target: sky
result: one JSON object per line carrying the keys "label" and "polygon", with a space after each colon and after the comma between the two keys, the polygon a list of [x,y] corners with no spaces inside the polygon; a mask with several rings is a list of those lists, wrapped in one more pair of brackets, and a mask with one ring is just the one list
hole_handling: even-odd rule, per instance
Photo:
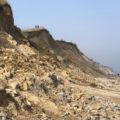
{"label": "sky", "polygon": [[38,25],[47,28],[55,39],[63,39],[63,40],[72,42],[77,44],[77,45],[82,52],[90,58],[104,65],[109,66],[113,68],[115,72],[120,73],[120,0],[9,0],[10,3],[12,7],[14,16],[15,24],[19,27],[23,29],[34,27],[36,25]]}

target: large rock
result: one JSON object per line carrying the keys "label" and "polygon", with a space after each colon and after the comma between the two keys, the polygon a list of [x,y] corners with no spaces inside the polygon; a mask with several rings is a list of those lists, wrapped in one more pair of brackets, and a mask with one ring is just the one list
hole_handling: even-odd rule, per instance
{"label": "large rock", "polygon": [[14,29],[14,22],[13,15],[11,7],[7,1],[8,0],[0,0],[0,31],[6,31],[4,32],[11,33],[9,32],[13,30],[11,29]]}

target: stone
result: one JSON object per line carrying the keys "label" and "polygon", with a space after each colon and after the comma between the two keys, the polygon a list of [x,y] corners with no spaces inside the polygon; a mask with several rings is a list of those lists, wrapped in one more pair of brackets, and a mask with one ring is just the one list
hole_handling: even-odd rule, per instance
{"label": "stone", "polygon": [[5,113],[0,113],[0,120],[6,120],[7,114]]}
{"label": "stone", "polygon": [[57,56],[57,60],[60,62],[63,62],[63,58],[61,56]]}

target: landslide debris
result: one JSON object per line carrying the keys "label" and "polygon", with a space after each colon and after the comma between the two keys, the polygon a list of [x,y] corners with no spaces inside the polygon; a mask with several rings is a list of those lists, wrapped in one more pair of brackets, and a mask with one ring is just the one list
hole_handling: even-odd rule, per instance
{"label": "landslide debris", "polygon": [[[68,43],[61,41],[55,41],[46,29],[44,32],[40,33],[41,30],[32,30],[21,32],[21,30],[16,31],[14,25],[13,18],[10,5],[4,0],[0,0],[0,15],[2,15],[0,18],[0,82],[0,119],[3,120],[119,120],[120,116],[120,78],[112,75],[113,76],[107,77],[98,75],[100,71],[99,71],[97,67],[91,67],[94,62],[91,63],[90,59],[83,55],[77,48],[74,44]],[[106,69],[100,67],[103,71],[108,69],[107,75],[109,71],[110,73],[109,68],[104,67]],[[73,61],[78,61],[77,65]],[[78,66],[79,61],[81,66],[83,67]],[[69,58],[69,55],[74,56]],[[67,59],[65,56],[68,54]],[[70,58],[72,61],[69,62]]]}
{"label": "landslide debris", "polygon": [[105,78],[98,78],[87,74],[81,71],[81,69],[71,64],[65,64],[59,56],[48,55],[46,54],[42,54],[37,50],[33,47],[26,44],[19,44],[14,40],[12,36],[6,33],[0,33],[0,93],[0,118],[8,120],[27,120],[27,119],[31,120],[35,119],[36,120],[57,120],[55,119],[62,120],[89,120],[87,119],[93,120],[100,119],[111,120],[116,119],[114,120],[119,120],[120,116],[120,100],[119,102],[120,96],[120,79],[118,78],[111,79]]}

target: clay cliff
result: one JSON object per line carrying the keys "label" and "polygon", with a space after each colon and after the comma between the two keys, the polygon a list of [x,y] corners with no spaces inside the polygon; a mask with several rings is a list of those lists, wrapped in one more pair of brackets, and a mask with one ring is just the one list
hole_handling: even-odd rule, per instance
{"label": "clay cliff", "polygon": [[32,45],[40,51],[43,52],[51,52],[60,56],[63,58],[64,58],[65,63],[71,63],[77,66],[83,71],[89,74],[98,75],[103,75],[114,74],[112,69],[108,67],[102,65],[90,59],[78,49],[77,45],[73,43],[68,42],[61,40],[55,40],[47,29],[43,28],[34,28],[32,29],[24,30],[22,31],[24,35],[29,41],[31,45]]}
{"label": "clay cliff", "polygon": [[20,43],[22,42],[21,39],[24,38],[21,33],[20,27],[19,29],[16,25],[15,27],[14,21],[12,9],[10,5],[7,0],[0,0],[0,31],[2,32],[6,32],[10,34]]}
{"label": "clay cliff", "polygon": [[[63,41],[54,40],[52,36],[49,31],[44,28],[37,28],[25,30],[24,31],[13,29],[11,28],[15,25],[7,24],[10,22],[5,15],[6,12],[3,12],[3,5],[0,10],[0,11],[7,21],[2,21],[3,18],[0,17],[1,21],[0,40],[0,119],[3,120],[119,120],[120,116],[120,77],[114,76],[115,75],[109,76],[108,73],[110,74],[111,70],[107,72],[108,68],[101,65],[91,60],[80,51],[75,44]],[[11,18],[13,19],[12,13],[10,14]],[[1,0],[0,2],[1,5],[3,4]],[[4,3],[8,4],[5,0]]]}
{"label": "clay cliff", "polygon": [[47,29],[43,28],[27,29],[29,30],[23,31],[23,34],[22,34],[20,29],[17,28],[14,24],[14,20],[12,11],[11,7],[7,1],[5,0],[1,0],[0,3],[0,31],[6,32],[10,34],[19,42],[27,42],[29,39],[29,41],[31,44],[32,45],[40,51],[53,51],[54,53],[59,55],[65,59],[65,61],[70,62],[78,66],[85,72],[90,73],[95,75],[104,74],[113,74],[112,70],[111,69],[107,67],[103,67],[103,66],[99,64],[100,65],[96,64],[93,60],[92,63],[89,58],[87,60],[85,59],[86,57],[77,47],[75,44],[66,42],[64,41],[58,41],[54,40],[54,39]]}
{"label": "clay cliff", "polygon": [[11,7],[7,1],[5,0],[0,0],[0,31],[5,31],[9,33],[14,29],[14,22],[13,15]]}

